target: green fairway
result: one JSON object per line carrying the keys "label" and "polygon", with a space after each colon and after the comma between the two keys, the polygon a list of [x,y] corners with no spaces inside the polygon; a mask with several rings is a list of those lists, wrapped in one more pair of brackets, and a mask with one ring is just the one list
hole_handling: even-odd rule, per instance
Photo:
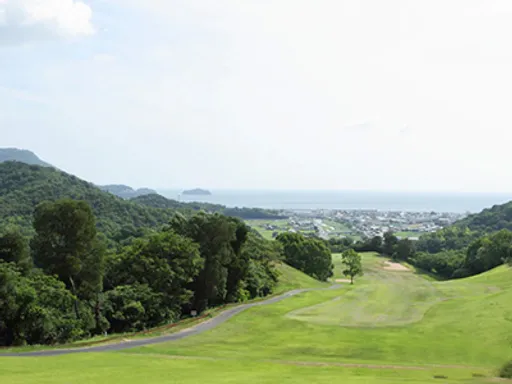
{"label": "green fairway", "polygon": [[374,384],[415,383],[429,383],[436,382],[435,376],[447,376],[441,383],[478,383],[467,370],[434,368],[423,370],[404,370],[391,367],[386,369],[379,367],[355,367],[307,365],[294,364],[289,362],[252,362],[244,359],[234,360],[225,360],[202,358],[171,358],[164,356],[142,355],[119,354],[95,354],[40,358],[9,358],[0,365],[0,379],[3,384],[66,384],[70,383],[85,384],[110,383],[135,384],[149,384],[226,383],[287,383],[292,384],[309,383],[361,383]]}
{"label": "green fairway", "polygon": [[[420,320],[430,307],[441,300],[442,294],[432,283],[409,272],[391,272],[384,270],[384,260],[368,254],[364,259],[365,276],[355,288],[331,300],[291,312],[288,317],[299,320],[320,324],[346,326],[375,327],[401,325]],[[341,273],[341,266],[339,266],[339,255],[334,255],[335,271],[336,276]]]}
{"label": "green fairway", "polygon": [[[173,343],[144,347],[132,352],[227,358],[271,359],[300,361],[345,362],[361,362],[381,364],[420,365],[431,364],[471,366],[492,369],[497,367],[512,356],[510,324],[512,313],[509,304],[512,299],[512,290],[507,289],[512,273],[507,267],[489,273],[494,274],[492,279],[483,277],[449,282],[429,282],[413,272],[373,271],[383,260],[373,255],[364,255],[367,275],[352,287],[345,283],[338,289],[308,292],[273,305],[253,308],[234,318],[221,326],[206,333]],[[327,311],[308,319],[297,320],[293,315],[298,311],[316,306],[337,305],[335,299],[340,297],[352,308],[357,308],[356,300],[360,301],[361,312],[357,318],[344,315],[342,307],[338,311],[344,322],[352,321],[351,327],[344,327]],[[372,309],[383,312],[391,324],[382,323],[378,326],[368,327]],[[385,288],[381,294],[377,288],[398,281],[401,289]],[[401,297],[412,305],[412,309],[402,304]],[[364,292],[371,292],[372,297],[367,299]],[[373,284],[377,285],[376,291],[369,287]],[[354,327],[363,322],[365,327]]]}
{"label": "green fairway", "polygon": [[[504,266],[478,276],[445,282],[427,280],[413,270],[390,270],[385,259],[373,254],[363,254],[365,276],[356,280],[355,286],[341,282],[333,289],[315,290],[290,297],[278,303],[250,308],[214,329],[171,343],[157,344],[119,352],[39,358],[8,358],[0,363],[0,381],[11,384],[120,382],[125,383],[193,383],[205,381],[212,383],[410,383],[480,383],[489,382],[501,364],[512,358],[512,270]],[[280,265],[281,280],[278,291],[300,288],[325,288],[326,284],[320,283],[285,265]],[[340,255],[334,255],[334,281],[343,277]]]}

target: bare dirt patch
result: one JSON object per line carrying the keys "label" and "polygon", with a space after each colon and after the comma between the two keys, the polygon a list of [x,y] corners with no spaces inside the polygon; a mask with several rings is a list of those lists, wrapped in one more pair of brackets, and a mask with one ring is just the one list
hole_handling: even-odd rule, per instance
{"label": "bare dirt patch", "polygon": [[398,263],[389,261],[386,261],[384,266],[383,269],[391,271],[410,271],[410,269]]}
{"label": "bare dirt patch", "polygon": [[349,283],[351,282],[350,279],[336,279],[335,282],[338,283]]}

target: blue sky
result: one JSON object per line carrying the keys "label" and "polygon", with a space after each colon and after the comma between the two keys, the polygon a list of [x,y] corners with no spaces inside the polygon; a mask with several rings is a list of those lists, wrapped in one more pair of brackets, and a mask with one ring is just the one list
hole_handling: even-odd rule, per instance
{"label": "blue sky", "polygon": [[31,149],[54,165],[95,183],[124,183],[138,187],[175,188],[346,189],[469,191],[512,192],[508,154],[512,137],[510,108],[512,83],[511,2],[504,0],[390,1],[228,0],[0,0],[0,123],[1,145]]}

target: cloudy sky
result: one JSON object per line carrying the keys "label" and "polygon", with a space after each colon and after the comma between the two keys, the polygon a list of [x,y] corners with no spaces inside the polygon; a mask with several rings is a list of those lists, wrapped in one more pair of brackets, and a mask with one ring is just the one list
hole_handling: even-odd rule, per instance
{"label": "cloudy sky", "polygon": [[512,2],[508,0],[243,0],[0,0],[0,146],[31,149],[48,162],[90,181],[162,188],[202,187],[213,188],[429,190],[444,191],[512,191],[510,149],[512,141]]}

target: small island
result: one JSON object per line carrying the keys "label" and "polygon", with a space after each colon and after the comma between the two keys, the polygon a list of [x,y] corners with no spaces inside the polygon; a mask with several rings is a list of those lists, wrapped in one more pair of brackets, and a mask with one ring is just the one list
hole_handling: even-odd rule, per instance
{"label": "small island", "polygon": [[184,195],[192,195],[199,196],[197,195],[204,196],[208,196],[213,194],[209,191],[204,189],[196,188],[195,189],[187,190],[186,190],[181,193]]}

